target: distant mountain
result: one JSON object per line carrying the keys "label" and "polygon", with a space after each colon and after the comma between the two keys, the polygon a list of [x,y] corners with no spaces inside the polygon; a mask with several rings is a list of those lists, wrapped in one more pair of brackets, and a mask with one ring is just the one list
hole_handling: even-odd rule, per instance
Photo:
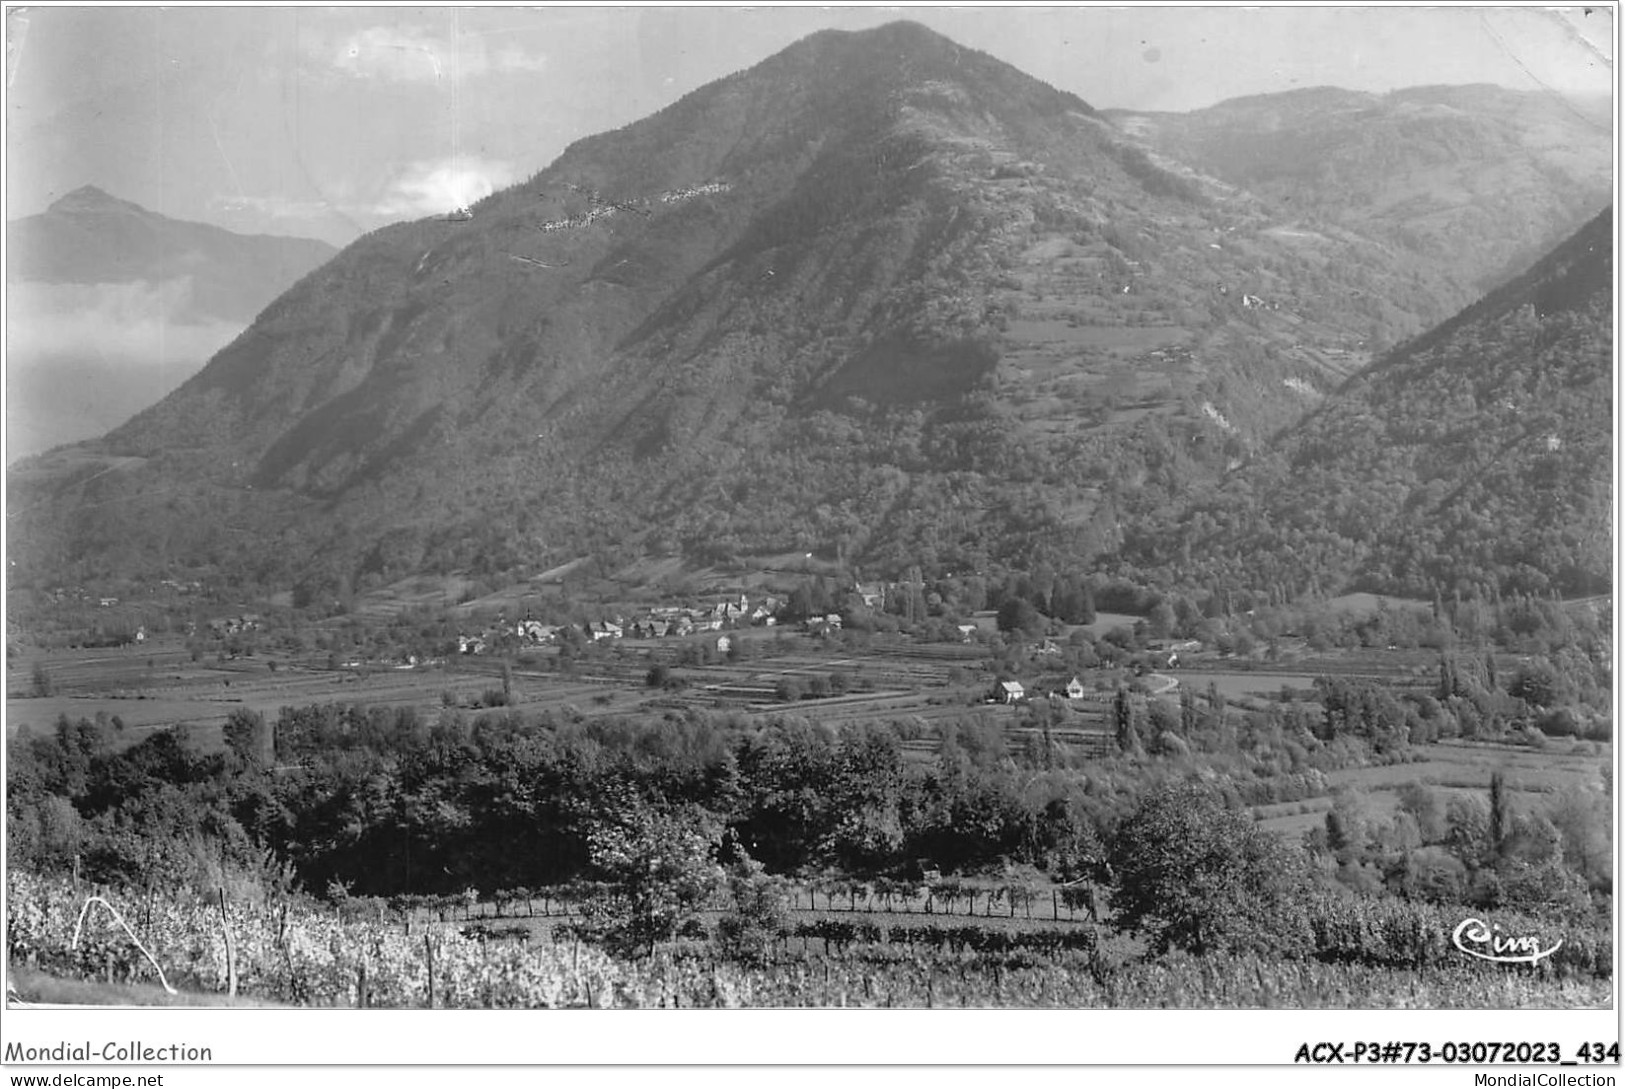
{"label": "distant mountain", "polygon": [[1482,292],[1521,272],[1610,199],[1613,181],[1611,104],[1484,85],[1411,88],[1381,95],[1324,87],[1240,98],[1183,114],[1111,111],[1109,117],[1152,149],[1310,220],[1333,223],[1438,263],[1435,271],[1472,292]]}
{"label": "distant mountain", "polygon": [[989,563],[1083,565],[1116,546],[1124,523],[1203,493],[1387,345],[1428,328],[1467,301],[1459,286],[1428,279],[1435,264],[1329,222],[1307,226],[1256,196],[1149,152],[1079,100],[911,22],[859,33],[821,32],[636,124],[576,143],[541,174],[457,214],[392,226],[367,235],[286,293],[177,392],[104,439],[39,461],[10,477],[16,578],[131,574],[197,564],[313,600],[431,570],[515,579],[587,555],[604,571],[636,556],[683,554],[709,561],[753,552],[816,551],[875,569],[985,570]]}
{"label": "distant mountain", "polygon": [[103,433],[169,392],[247,325],[276,295],[337,252],[325,243],[306,239],[238,235],[215,227],[167,218],[88,186],[63,196],[43,213],[7,224],[9,328],[7,458]]}
{"label": "distant mountain", "polygon": [[187,325],[223,321],[246,324],[294,282],[338,252],[327,243],[311,239],[237,234],[214,226],[169,218],[112,196],[93,186],[83,186],[58,199],[43,213],[7,223],[8,275],[14,280],[56,284],[159,283],[188,280],[173,319]]}
{"label": "distant mountain", "polygon": [[1417,596],[1598,593],[1612,587],[1613,216],[1611,207],[1520,276],[1437,328],[1401,346],[1355,378],[1291,431],[1275,453],[1237,473],[1215,500],[1185,514],[1177,525],[1145,525],[1125,551],[1149,572],[1219,585],[1278,588],[1284,595],[1351,588]]}

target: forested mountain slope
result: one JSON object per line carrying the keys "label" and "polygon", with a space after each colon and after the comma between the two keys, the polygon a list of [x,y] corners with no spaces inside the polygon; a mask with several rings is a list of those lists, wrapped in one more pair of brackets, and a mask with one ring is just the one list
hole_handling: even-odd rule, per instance
{"label": "forested mountain slope", "polygon": [[1171,524],[1146,525],[1124,553],[1144,570],[1210,582],[1272,588],[1283,594],[1356,588],[1407,595],[1585,594],[1610,590],[1612,583],[1613,216],[1611,207],[1522,275],[1443,325],[1400,347],[1346,385],[1287,434],[1279,450],[1236,473],[1216,499]]}
{"label": "forested mountain slope", "polygon": [[1331,223],[1301,230],[1291,211],[1175,163],[1162,163],[1083,102],[912,23],[857,33],[821,32],[638,123],[576,143],[542,173],[457,215],[399,224],[367,235],[283,297],[176,394],[101,441],[13,473],[11,527],[20,580],[204,568],[251,585],[323,594],[433,570],[520,577],[589,554],[606,570],[641,554],[711,558],[758,551],[816,551],[879,571],[1087,562],[1118,547],[1123,525],[1171,510],[1215,483],[1389,343],[1427,328],[1467,301],[1459,286],[1430,275],[1438,264]]}

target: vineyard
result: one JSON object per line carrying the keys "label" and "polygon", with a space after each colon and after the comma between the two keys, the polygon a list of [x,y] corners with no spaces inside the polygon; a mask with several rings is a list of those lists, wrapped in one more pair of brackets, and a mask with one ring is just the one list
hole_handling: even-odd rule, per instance
{"label": "vineyard", "polygon": [[[633,961],[613,958],[576,936],[569,922],[532,932],[463,903],[463,914],[477,923],[439,922],[455,905],[355,902],[341,912],[299,900],[254,904],[181,897],[157,900],[105,893],[111,911],[86,902],[70,881],[14,872],[8,876],[8,961],[60,977],[114,981],[157,981],[155,961],[170,986],[315,1007],[468,1008],[830,1007],[1303,1008],[1604,1007],[1611,1001],[1612,941],[1605,929],[1567,934],[1560,954],[1535,968],[1467,963],[1449,951],[1449,918],[1440,912],[1357,902],[1317,916],[1318,959],[1282,960],[1232,955],[1110,962],[1098,950],[1092,925],[1045,930],[1000,929],[963,919],[897,924],[889,917],[804,922],[789,930],[764,964],[742,964],[720,959],[700,934],[661,947],[653,956]],[[129,923],[153,959],[135,945],[119,920]]]}

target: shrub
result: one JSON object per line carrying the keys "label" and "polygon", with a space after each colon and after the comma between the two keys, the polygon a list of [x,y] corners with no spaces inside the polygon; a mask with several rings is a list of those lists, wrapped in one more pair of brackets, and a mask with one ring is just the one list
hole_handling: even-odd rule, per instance
{"label": "shrub", "polygon": [[765,874],[760,864],[747,857],[727,878],[731,906],[718,921],[715,942],[718,952],[729,959],[754,964],[766,962],[773,944],[788,927],[789,897],[784,881]]}
{"label": "shrub", "polygon": [[1119,829],[1110,858],[1117,882],[1112,900],[1119,928],[1146,934],[1155,954],[1179,948],[1198,953],[1229,949],[1281,955],[1307,953],[1310,937],[1303,904],[1310,883],[1304,856],[1274,835],[1260,830],[1245,812],[1228,808],[1212,790],[1183,785],[1162,788],[1146,796]]}

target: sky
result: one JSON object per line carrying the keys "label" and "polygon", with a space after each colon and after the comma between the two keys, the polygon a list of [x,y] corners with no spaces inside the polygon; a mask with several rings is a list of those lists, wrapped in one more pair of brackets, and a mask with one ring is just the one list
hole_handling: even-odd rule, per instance
{"label": "sky", "polygon": [[1236,96],[1326,84],[1376,92],[1423,84],[1484,82],[1577,95],[1611,95],[1616,31],[1613,7],[1193,7],[675,6],[98,7],[6,6],[6,218],[35,214],[66,192],[89,183],[164,214],[246,232],[307,235],[341,245],[390,221],[446,212],[545,168],[571,141],[637,120],[712,80],[751,66],[819,28],[861,29],[904,17],[920,21],[966,46],[981,49],[1100,108],[1188,110]]}

